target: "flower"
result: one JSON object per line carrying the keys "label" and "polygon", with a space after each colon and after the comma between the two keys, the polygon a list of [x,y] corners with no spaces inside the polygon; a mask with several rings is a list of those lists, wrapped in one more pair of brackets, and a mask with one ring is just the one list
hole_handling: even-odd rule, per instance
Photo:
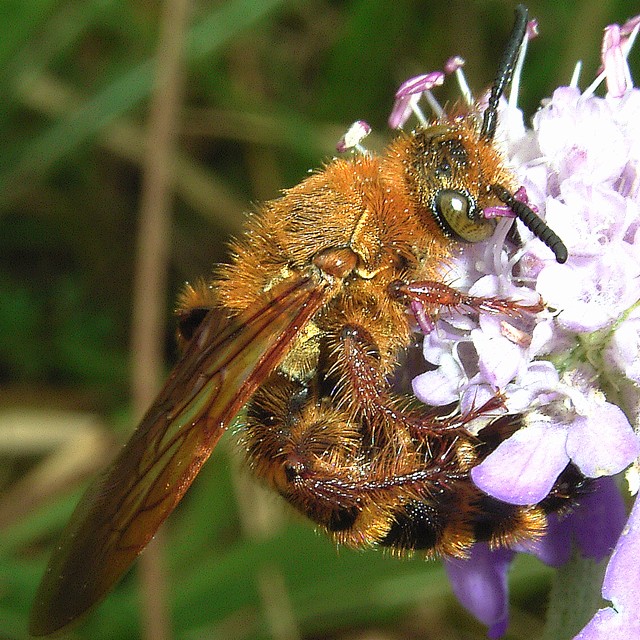
{"label": "flower", "polygon": [[474,546],[469,559],[451,559],[445,561],[445,567],[455,594],[462,604],[482,622],[488,627],[488,637],[499,638],[506,632],[508,621],[508,596],[507,573],[515,552],[508,549],[490,550],[486,543],[479,543]]}
{"label": "flower", "polygon": [[640,553],[640,501],[637,500],[625,528],[612,554],[604,579],[602,593],[603,598],[611,602],[612,606],[600,609],[582,631],[576,636],[575,640],[607,640],[611,638],[640,638],[640,614],[638,608],[640,593],[640,584],[637,573],[637,560]]}
{"label": "flower", "polygon": [[[505,502],[522,505],[536,504],[545,498],[564,469],[572,462],[595,488],[568,517],[550,516],[545,538],[515,549],[494,550],[477,543],[468,559],[445,561],[454,591],[463,604],[489,627],[489,637],[502,636],[508,624],[506,573],[516,551],[533,553],[554,567],[569,559],[572,543],[586,556],[603,560],[614,547],[601,594],[613,605],[600,610],[577,638],[581,640],[640,636],[637,602],[640,595],[640,576],[634,569],[640,549],[640,505],[637,500],[623,534],[624,502],[612,478],[640,456],[640,440],[634,428],[640,428],[640,181],[640,89],[634,88],[626,59],[640,26],[640,15],[621,26],[611,25],[605,29],[602,48],[603,69],[594,83],[581,93],[575,73],[570,86],[557,88],[534,116],[531,129],[527,129],[514,97],[501,101],[497,136],[522,186],[516,198],[533,205],[566,244],[570,255],[565,265],[554,261],[547,247],[524,227],[518,229],[523,246],[508,252],[504,244],[510,220],[502,218],[491,241],[470,246],[450,267],[448,277],[473,295],[546,302],[546,310],[520,318],[480,312],[476,317],[463,315],[457,310],[444,310],[433,324],[414,308],[419,326],[425,331],[423,354],[431,369],[412,380],[416,397],[430,405],[443,406],[457,402],[464,414],[500,392],[509,413],[522,415],[522,427],[471,471],[472,479],[481,490]],[[390,123],[401,127],[413,110],[422,123],[427,121],[416,105],[424,91],[432,104],[435,72],[409,80],[399,91]],[[458,59],[450,59],[445,71],[456,74],[464,95],[467,90]],[[603,80],[607,82],[604,98],[593,93]],[[497,209],[484,215],[501,216],[505,213]]]}
{"label": "flower", "polygon": [[444,564],[455,594],[464,607],[488,627],[488,638],[499,638],[505,633],[508,623],[508,597],[507,576],[510,565],[517,551],[532,554],[551,566],[560,566],[569,560],[574,543],[584,556],[599,561],[608,556],[622,531],[625,520],[624,502],[612,478],[602,478],[596,482],[592,492],[585,497],[579,509],[564,518],[550,517],[548,534],[543,538],[527,545],[522,545],[517,549],[502,549],[491,550],[486,543],[479,543],[474,546],[468,559],[445,559]]}
{"label": "flower", "polygon": [[[543,389],[548,402],[538,409],[524,414],[524,427],[498,446],[496,451],[471,471],[472,478],[477,486],[502,501],[522,505],[539,503],[548,494],[559,475],[571,460],[586,477],[592,478],[615,475],[626,468],[640,453],[640,442],[624,413],[618,406],[605,400],[605,395],[590,383],[594,372],[589,368],[579,367],[569,372],[555,386],[557,393],[549,394],[550,386]],[[528,382],[533,376],[529,371],[518,391],[536,388],[536,381]],[[546,364],[541,360],[535,368],[539,370]],[[558,374],[548,371],[547,380]]]}

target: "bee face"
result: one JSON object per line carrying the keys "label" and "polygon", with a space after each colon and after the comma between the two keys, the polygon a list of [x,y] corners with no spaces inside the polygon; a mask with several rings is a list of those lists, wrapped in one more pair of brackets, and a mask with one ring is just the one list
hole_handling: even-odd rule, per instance
{"label": "bee face", "polygon": [[413,159],[409,169],[409,181],[421,206],[421,217],[435,220],[442,233],[449,237],[466,242],[475,242],[486,240],[495,230],[495,221],[483,217],[483,208],[499,202],[489,187],[493,184],[512,183],[513,179],[505,170],[503,161],[494,145],[481,138],[472,117],[445,124],[438,124],[418,131],[411,137],[409,154]]}
{"label": "bee face", "polygon": [[[186,289],[178,302],[179,337],[185,353],[122,453],[83,497],[53,557],[37,595],[31,631],[40,636],[65,626],[105,595],[175,507],[231,421],[246,406],[242,442],[253,473],[340,543],[359,548],[379,545],[401,553],[420,549],[428,555],[464,556],[478,539],[499,547],[542,534],[548,511],[563,508],[582,484],[581,477],[568,478],[547,503],[528,507],[510,506],[482,494],[471,481],[469,471],[518,427],[518,420],[495,420],[475,435],[465,427],[497,406],[492,401],[468,415],[441,416],[398,393],[391,385],[399,361],[414,339],[414,315],[434,313],[443,306],[480,308],[489,305],[517,314],[527,312],[514,302],[469,297],[442,283],[442,267],[462,242],[486,240],[495,226],[482,212],[503,202],[548,240],[560,242],[528,208],[513,197],[514,180],[493,143],[496,104],[513,65],[510,58],[498,78],[481,125],[475,115],[440,120],[392,142],[384,153],[336,160],[265,205],[247,222],[245,235],[232,246],[232,263],[219,268],[215,280]],[[526,13],[520,12],[514,38],[523,38]]]}

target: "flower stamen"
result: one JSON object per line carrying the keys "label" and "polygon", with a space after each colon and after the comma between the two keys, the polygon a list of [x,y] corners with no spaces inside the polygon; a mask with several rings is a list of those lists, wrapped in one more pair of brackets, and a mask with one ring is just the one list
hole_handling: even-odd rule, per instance
{"label": "flower stamen", "polygon": [[358,120],[353,123],[338,142],[336,148],[338,152],[343,153],[350,149],[366,156],[369,152],[361,143],[364,138],[368,136],[371,131],[371,126],[366,122],[362,120]]}
{"label": "flower stamen", "polygon": [[444,70],[446,74],[450,74],[454,73],[459,87],[459,89],[464,101],[468,106],[472,106],[474,102],[473,95],[467,82],[466,77],[462,68],[466,62],[461,56],[456,55],[447,60],[444,66]]}
{"label": "flower stamen", "polygon": [[442,71],[435,71],[410,78],[402,84],[396,92],[394,105],[389,118],[389,126],[394,129],[401,128],[406,122],[412,112],[423,126],[428,126],[429,122],[418,105],[420,98],[424,95],[437,118],[441,118],[445,112],[430,90],[443,84],[445,75]]}

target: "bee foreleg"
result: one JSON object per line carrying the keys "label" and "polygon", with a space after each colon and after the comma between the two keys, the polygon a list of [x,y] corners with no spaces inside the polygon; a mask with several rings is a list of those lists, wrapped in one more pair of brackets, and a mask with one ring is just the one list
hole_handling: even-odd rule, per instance
{"label": "bee foreleg", "polygon": [[401,281],[394,281],[389,286],[389,290],[392,297],[406,301],[408,304],[415,303],[429,315],[434,314],[441,308],[465,308],[480,312],[492,314],[502,314],[512,317],[517,317],[527,314],[540,312],[544,307],[541,300],[532,303],[489,296],[474,296],[462,292],[441,282],[428,280],[405,283]]}

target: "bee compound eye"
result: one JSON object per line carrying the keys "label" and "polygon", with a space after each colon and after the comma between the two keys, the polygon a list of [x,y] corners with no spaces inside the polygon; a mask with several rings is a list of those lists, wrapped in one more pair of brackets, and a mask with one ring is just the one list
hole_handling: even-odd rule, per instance
{"label": "bee compound eye", "polygon": [[485,219],[478,215],[474,201],[468,194],[458,191],[444,188],[435,195],[433,209],[436,220],[445,233],[471,243],[487,239],[493,232],[495,224],[492,220]]}

